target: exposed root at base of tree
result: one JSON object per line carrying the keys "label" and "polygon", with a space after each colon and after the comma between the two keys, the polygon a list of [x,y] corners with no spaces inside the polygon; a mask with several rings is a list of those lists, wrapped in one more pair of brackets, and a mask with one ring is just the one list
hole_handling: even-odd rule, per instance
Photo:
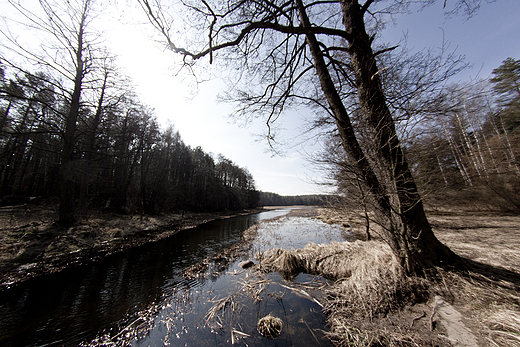
{"label": "exposed root at base of tree", "polygon": [[[496,277],[492,279],[471,271],[459,272],[435,269],[429,278],[406,276],[388,246],[381,242],[336,242],[320,245],[310,244],[302,249],[293,250],[271,249],[258,256],[259,263],[255,270],[262,272],[276,271],[289,278],[301,272],[319,275],[335,280],[334,284],[323,289],[327,295],[324,303],[324,310],[328,315],[329,331],[328,336],[338,346],[448,346],[466,340],[461,346],[476,346],[478,338],[473,335],[485,331],[485,339],[494,346],[520,346],[520,298],[517,293],[517,286]],[[487,317],[479,317],[479,321],[484,323],[484,327],[476,327],[471,322],[465,327],[465,318],[447,322],[445,313],[448,309],[463,317],[450,303],[456,299],[459,307],[462,301],[486,306]],[[467,339],[464,334],[468,334],[473,338]]]}

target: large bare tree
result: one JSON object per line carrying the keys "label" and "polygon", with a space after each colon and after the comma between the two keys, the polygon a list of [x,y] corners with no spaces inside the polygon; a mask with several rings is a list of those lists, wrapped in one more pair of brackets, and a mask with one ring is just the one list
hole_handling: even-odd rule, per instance
{"label": "large bare tree", "polygon": [[5,41],[5,47],[13,54],[13,58],[3,59],[16,70],[23,71],[27,65],[35,65],[55,76],[55,80],[51,84],[66,102],[66,109],[54,110],[62,117],[62,123],[57,127],[62,139],[62,145],[60,163],[60,202],[58,224],[65,226],[71,226],[75,220],[74,211],[74,178],[76,174],[73,161],[73,157],[77,135],[77,125],[80,114],[82,97],[85,87],[85,78],[94,67],[97,52],[94,47],[97,36],[88,31],[90,20],[89,14],[92,10],[91,0],[65,1],[40,0],[37,7],[9,0],[11,7],[10,13],[15,14],[20,19],[8,18],[9,22],[18,24],[34,33],[34,37],[28,40],[20,40],[17,32],[9,30],[2,31]]}
{"label": "large bare tree", "polygon": [[[335,0],[330,1],[270,0],[185,1],[183,10],[150,0],[139,0],[150,21],[163,36],[169,48],[184,57],[184,64],[191,67],[197,61],[208,58],[210,63],[217,61],[227,68],[234,68],[240,79],[246,74],[248,83],[236,89],[231,98],[238,103],[237,113],[242,116],[263,115],[269,130],[267,137],[272,140],[271,125],[287,108],[297,102],[311,103],[325,109],[330,122],[334,124],[355,176],[365,185],[375,203],[377,212],[384,221],[385,238],[408,273],[417,273],[428,267],[458,264],[459,258],[436,238],[425,214],[423,204],[399,139],[395,121],[382,81],[387,66],[378,66],[378,56],[395,48],[374,46],[374,40],[387,15],[405,10],[412,1],[394,0],[383,1]],[[479,4],[478,0],[454,2],[454,11],[473,11]],[[361,117],[366,128],[362,139],[354,124],[356,117]],[[182,18],[174,18],[172,14],[181,12],[189,21],[184,32]],[[424,5],[435,1],[425,0]]]}

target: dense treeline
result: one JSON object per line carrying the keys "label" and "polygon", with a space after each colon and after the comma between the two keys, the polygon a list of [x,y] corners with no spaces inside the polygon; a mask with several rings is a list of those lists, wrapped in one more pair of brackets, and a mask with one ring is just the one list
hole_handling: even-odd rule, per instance
{"label": "dense treeline", "polygon": [[423,127],[427,124],[427,129],[416,129],[415,135],[409,139],[410,156],[415,164],[414,173],[425,192],[425,196],[431,195],[437,201],[443,201],[443,192],[458,192],[458,199],[467,203],[477,202],[481,205],[511,211],[520,211],[520,163],[518,159],[520,154],[520,60],[509,58],[493,71],[493,76],[490,80],[466,85],[452,85],[440,99],[441,106],[438,113],[429,118]]}
{"label": "dense treeline", "polygon": [[260,206],[290,206],[295,205],[316,206],[320,206],[325,204],[329,202],[332,197],[327,195],[308,195],[286,196],[282,196],[278,194],[274,193],[266,192],[260,192]]}
{"label": "dense treeline", "polygon": [[191,210],[202,211],[233,210],[256,207],[259,202],[259,194],[256,190],[253,178],[249,172],[222,156],[214,157],[199,148],[191,148],[182,141],[178,132],[171,126],[165,130],[161,130],[152,110],[141,104],[135,95],[117,84],[113,72],[99,75],[104,78],[95,89],[83,94],[79,110],[73,151],[70,162],[63,168],[64,114],[70,107],[70,99],[63,97],[58,87],[60,81],[48,74],[11,68],[0,64],[0,197],[7,203],[14,197],[58,197],[60,174],[62,170],[73,183],[73,195],[76,206],[82,209],[103,208],[121,212],[157,213],[176,210]]}
{"label": "dense treeline", "polygon": [[[107,208],[114,211],[125,212],[157,213],[175,210],[233,210],[256,206],[259,199],[250,173],[223,157],[214,158],[199,148],[193,149],[183,143],[178,133],[172,127],[161,130],[151,108],[140,103],[129,82],[114,64],[114,59],[102,44],[102,36],[96,29],[96,18],[102,9],[101,3],[91,0],[72,1],[49,0],[30,7],[19,2],[10,2],[12,18],[4,18],[10,30],[0,30],[4,38],[0,43],[0,144],[0,197],[27,196],[56,197],[59,202],[58,225],[69,226],[75,222],[77,211],[92,208]],[[21,35],[30,31],[30,37]]]}
{"label": "dense treeline", "polygon": [[[493,73],[491,79],[465,84],[454,84],[443,90],[434,101],[434,107],[418,115],[413,128],[407,130],[408,136],[404,138],[405,148],[412,167],[413,174],[426,202],[440,206],[469,205],[480,208],[499,209],[505,211],[520,211],[520,72],[520,61],[508,57]],[[329,162],[334,164],[336,170],[334,176],[340,193],[348,199],[362,202],[368,208],[370,204],[367,192],[353,180],[346,166],[339,160],[334,160],[342,155],[331,140],[331,149],[337,153],[331,153]]]}

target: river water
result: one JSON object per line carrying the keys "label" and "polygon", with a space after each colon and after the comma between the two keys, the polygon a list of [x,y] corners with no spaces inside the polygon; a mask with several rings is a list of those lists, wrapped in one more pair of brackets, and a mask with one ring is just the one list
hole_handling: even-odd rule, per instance
{"label": "river water", "polygon": [[[258,275],[249,270],[242,270],[235,261],[223,271],[208,270],[205,275],[196,279],[186,279],[182,273],[184,269],[239,242],[245,229],[261,221],[257,237],[251,246],[251,254],[274,247],[289,248],[302,248],[309,242],[319,243],[345,240],[345,235],[341,228],[330,226],[316,220],[300,217],[281,217],[288,213],[290,209],[281,209],[247,216],[243,216],[211,222],[192,229],[183,231],[165,240],[145,245],[107,258],[95,263],[32,279],[14,288],[0,293],[0,346],[73,346],[120,345],[143,346],[225,346],[234,343],[239,346],[331,346],[322,331],[325,327],[325,319],[318,301],[302,294],[302,288],[312,288],[322,285],[325,279],[302,274],[291,280],[285,280],[279,274]],[[256,331],[256,321],[269,313],[282,319],[284,326],[281,335],[273,339],[264,338]],[[220,299],[227,299],[228,305],[211,317],[207,315]],[[293,289],[299,282],[302,286],[299,291]]]}

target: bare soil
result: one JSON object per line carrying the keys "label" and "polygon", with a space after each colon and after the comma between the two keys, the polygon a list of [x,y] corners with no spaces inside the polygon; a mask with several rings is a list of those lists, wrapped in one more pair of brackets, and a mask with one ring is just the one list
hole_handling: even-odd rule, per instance
{"label": "bare soil", "polygon": [[212,220],[227,218],[242,214],[258,212],[258,210],[252,211],[214,213],[182,213],[157,216],[135,215],[125,215],[96,211],[78,215],[78,222],[71,228],[61,228],[55,224],[57,206],[51,203],[39,202],[39,203],[0,207],[0,291],[35,276],[60,271],[68,267],[75,266],[98,260],[111,254],[171,236],[182,230],[189,229]]}

